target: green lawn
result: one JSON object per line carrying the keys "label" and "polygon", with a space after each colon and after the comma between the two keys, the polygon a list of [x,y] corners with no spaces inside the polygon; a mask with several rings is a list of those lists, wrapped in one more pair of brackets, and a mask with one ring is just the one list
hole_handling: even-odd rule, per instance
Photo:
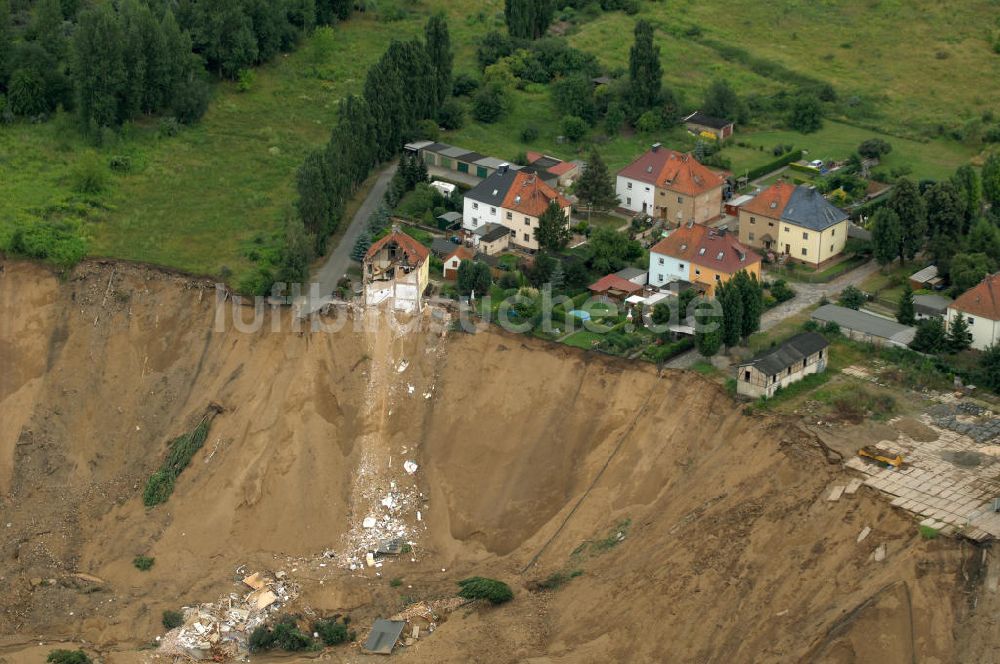
{"label": "green lawn", "polygon": [[604,335],[586,330],[579,330],[568,337],[562,342],[568,345],[588,350],[592,349],[597,344],[593,343],[603,340]]}

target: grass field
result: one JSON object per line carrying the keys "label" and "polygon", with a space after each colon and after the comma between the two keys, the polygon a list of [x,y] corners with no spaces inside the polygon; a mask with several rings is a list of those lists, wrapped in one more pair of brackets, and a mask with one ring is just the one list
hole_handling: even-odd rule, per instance
{"label": "grass field", "polygon": [[[502,0],[426,0],[413,4],[381,0],[379,11],[393,4],[404,12],[404,19],[385,23],[369,11],[333,28],[332,39],[314,35],[297,51],[257,70],[253,89],[242,94],[229,84],[217,84],[212,104],[203,121],[174,137],[160,138],[155,119],[126,127],[122,137],[98,149],[85,144],[66,115],[40,126],[20,123],[0,127],[0,239],[15,219],[79,215],[80,196],[72,191],[73,173],[90,159],[106,164],[113,155],[129,155],[135,163],[132,174],[112,177],[110,189],[81,218],[92,254],[139,260],[212,275],[231,271],[234,284],[254,269],[254,259],[275,249],[285,215],[293,213],[295,171],[309,149],[322,146],[335,119],[337,101],[346,94],[360,91],[367,67],[379,57],[390,39],[420,35],[427,14],[441,9],[448,15],[458,72],[476,72],[475,41],[488,30],[502,27]],[[693,107],[712,78],[724,76],[743,94],[772,92],[787,87],[786,82],[761,75],[745,63],[724,60],[715,44],[736,44],[752,55],[833,83],[842,97],[854,95],[880,111],[863,121],[899,135],[919,133],[938,123],[953,125],[986,110],[1000,108],[1000,56],[991,53],[989,41],[999,28],[995,1],[979,0],[938,4],[923,0],[844,0],[837,2],[726,3],[716,0],[679,5],[645,0],[639,15],[657,24],[666,83]],[[483,153],[510,159],[530,148],[572,159],[585,154],[589,144],[559,144],[559,116],[543,85],[516,92],[514,112],[494,126],[472,122],[441,138]],[[772,160],[772,145],[784,143],[807,149],[813,158],[842,158],[875,132],[828,120],[822,130],[809,136],[759,127],[738,128],[737,138],[765,150],[730,145],[724,152],[738,172]],[[914,177],[942,177],[975,155],[976,150],[950,140],[923,142],[885,136],[895,147],[884,168],[909,165]],[[572,44],[595,53],[608,71],[625,67],[635,18],[611,11],[582,24],[568,35]],[[649,135],[625,134],[598,145],[612,172],[629,162],[655,140],[680,149],[691,143],[680,129]],[[540,137],[529,146],[520,142],[520,132],[528,125],[539,128]]]}

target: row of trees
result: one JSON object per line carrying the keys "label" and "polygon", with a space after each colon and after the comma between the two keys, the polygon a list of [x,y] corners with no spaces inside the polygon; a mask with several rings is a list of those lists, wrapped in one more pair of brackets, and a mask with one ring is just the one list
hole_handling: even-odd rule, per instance
{"label": "row of trees", "polygon": [[924,182],[919,186],[904,177],[898,180],[887,200],[873,215],[871,221],[873,252],[876,259],[882,265],[913,259],[917,253],[927,249],[942,275],[948,276],[956,292],[964,291],[977,283],[987,274],[1000,268],[1000,155],[990,155],[979,174],[971,165],[961,166],[949,180],[938,182]]}
{"label": "row of trees", "polygon": [[170,113],[183,123],[197,120],[207,108],[209,90],[204,75],[206,69],[221,77],[235,79],[250,67],[268,61],[278,53],[292,49],[302,36],[318,25],[348,18],[354,4],[349,0],[216,0],[212,2],[148,0],[126,0],[88,5],[72,0],[42,0],[26,5],[19,17],[24,29],[13,29],[9,0],[0,0],[0,91],[7,99],[0,107],[9,115],[38,118],[61,107],[77,110],[82,127],[89,132],[115,126],[143,114]]}
{"label": "row of trees", "polygon": [[[337,121],[325,148],[311,152],[297,171],[298,213],[306,232],[312,237],[314,250],[321,253],[325,250],[327,239],[339,224],[346,202],[375,166],[396,154],[406,139],[415,134],[420,121],[433,117],[452,89],[452,51],[447,23],[443,16],[435,15],[427,21],[423,40],[393,41],[378,62],[368,70],[361,97],[350,96],[341,101]],[[404,162],[402,168],[406,174],[414,173],[422,167]]]}
{"label": "row of trees", "polygon": [[760,281],[754,275],[741,270],[727,282],[716,284],[716,299],[721,307],[721,316],[713,315],[702,315],[696,324],[695,343],[702,356],[709,357],[718,353],[722,346],[733,347],[745,342],[754,333],[760,329],[760,322],[764,307],[763,287]]}

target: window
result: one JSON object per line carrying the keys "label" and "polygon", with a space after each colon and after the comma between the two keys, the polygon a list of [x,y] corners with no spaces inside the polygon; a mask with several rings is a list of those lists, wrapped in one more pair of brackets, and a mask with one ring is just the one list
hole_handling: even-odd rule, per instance
{"label": "window", "polygon": [[818,354],[818,356],[821,360],[823,357],[823,352],[825,352],[821,349]]}
{"label": "window", "polygon": [[658,258],[658,264],[660,265],[664,265],[665,263],[665,262],[664,258],[660,257],[662,258]]}
{"label": "window", "polygon": [[753,232],[750,232],[748,235],[748,240],[752,242],[753,240],[754,242],[755,237]]}
{"label": "window", "polygon": [[527,233],[526,232],[523,236],[524,241],[526,242],[530,241],[530,235]]}
{"label": "window", "polygon": [[507,213],[506,211],[506,219],[511,220],[512,220],[512,214],[509,210]]}
{"label": "window", "polygon": [[804,256],[808,255],[807,254],[807,248],[803,247],[801,250],[801,254]]}
{"label": "window", "polygon": [[530,226],[530,221],[528,217],[525,217],[524,220],[524,224]]}
{"label": "window", "polygon": [[768,223],[769,228],[770,227],[774,227],[774,223],[770,221]]}
{"label": "window", "polygon": [[627,185],[627,189],[630,190],[632,189],[632,182],[628,182]]}
{"label": "window", "polygon": [[721,279],[719,274],[716,274],[715,277],[714,276],[716,282],[719,282]]}
{"label": "window", "polygon": [[750,382],[751,378],[751,373],[749,370],[745,370],[747,371],[744,371],[744,381],[746,382]]}
{"label": "window", "polygon": [[472,207],[474,210],[478,210],[478,204],[477,202],[473,202]]}
{"label": "window", "polygon": [[784,232],[790,232],[790,230],[788,226],[785,226],[784,228]]}
{"label": "window", "polygon": [[496,215],[496,208],[491,206],[490,211],[490,212],[492,215]]}
{"label": "window", "polygon": [[516,238],[516,230],[513,230],[513,228],[510,232],[510,235],[512,238]]}
{"label": "window", "polygon": [[830,246],[830,252],[832,253],[834,250],[834,246],[832,243]]}
{"label": "window", "polygon": [[677,202],[680,204],[684,203],[683,202],[683,198],[679,196],[677,199]]}
{"label": "window", "polygon": [[836,232],[836,228],[832,228],[834,229],[831,229],[831,237],[835,236]]}
{"label": "window", "polygon": [[627,205],[631,205],[631,198],[629,197],[627,197],[626,202]]}
{"label": "window", "polygon": [[680,262],[678,266],[681,271],[685,270],[685,264],[681,263]]}
{"label": "window", "polygon": [[756,222],[755,217],[751,216],[750,219],[750,224],[755,224]]}
{"label": "window", "polygon": [[650,189],[647,185],[647,187],[645,187],[645,191],[648,192],[650,191]]}
{"label": "window", "polygon": [[696,269],[695,271],[695,275],[698,276],[702,275],[701,274],[700,269]]}
{"label": "window", "polygon": [[808,234],[807,232],[803,232],[802,235],[802,239],[804,240],[808,240]]}
{"label": "window", "polygon": [[970,317],[967,317],[967,322],[969,326],[974,325],[975,320],[972,316],[968,316]]}

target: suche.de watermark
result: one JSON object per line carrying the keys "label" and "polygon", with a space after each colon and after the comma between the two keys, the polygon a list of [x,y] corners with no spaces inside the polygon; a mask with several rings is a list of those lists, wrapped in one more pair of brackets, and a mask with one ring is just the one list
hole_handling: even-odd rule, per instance
{"label": "suche.de watermark", "polygon": [[[423,298],[423,304],[434,310],[449,310],[449,316],[421,315],[395,308],[391,296],[377,305],[364,306],[361,298],[346,300],[320,296],[319,284],[287,284],[278,282],[269,296],[244,297],[231,294],[223,284],[216,284],[214,332],[222,333],[234,330],[239,333],[254,334],[263,331],[266,325],[271,332],[279,332],[289,325],[294,333],[337,333],[349,327],[356,332],[373,331],[380,326],[389,325],[401,332],[421,330],[438,333],[447,327],[456,326],[466,332],[474,332],[489,324],[495,324],[507,332],[522,334],[538,329],[547,335],[562,336],[583,330],[596,334],[606,334],[617,328],[628,333],[643,328],[654,334],[712,332],[718,329],[722,309],[717,300],[699,296],[690,299],[684,311],[680,311],[682,298],[672,293],[655,304],[661,313],[654,318],[653,307],[643,304],[620,303],[608,298],[593,296],[578,304],[564,294],[553,295],[551,284],[547,283],[538,289],[524,289],[497,301],[489,295],[456,300],[437,297]],[[664,318],[661,307],[666,307],[670,315]],[[292,315],[284,315],[290,308]]]}

